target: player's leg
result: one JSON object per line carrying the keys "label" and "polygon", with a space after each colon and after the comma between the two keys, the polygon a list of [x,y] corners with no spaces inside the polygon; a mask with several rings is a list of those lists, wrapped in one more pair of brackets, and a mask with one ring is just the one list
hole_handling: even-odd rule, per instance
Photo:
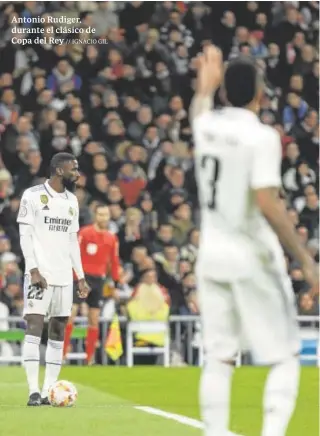
{"label": "player's leg", "polygon": [[40,405],[39,373],[40,357],[40,344],[44,321],[44,315],[34,314],[25,315],[27,326],[22,350],[23,364],[26,373],[29,390],[29,397],[28,406],[36,406]]}
{"label": "player's leg", "polygon": [[275,329],[282,332],[281,338],[283,338],[279,346],[286,351],[280,360],[273,365],[268,376],[265,387],[264,398],[264,419],[262,436],[284,436],[286,432],[295,408],[299,390],[300,374],[300,363],[299,359],[300,349],[300,345],[299,328],[297,322],[297,313],[294,298],[294,293],[289,278],[285,277],[273,276],[273,280],[278,284],[277,292],[280,288],[280,293],[282,306],[280,306],[277,318],[279,322]]}
{"label": "player's leg", "polygon": [[47,398],[48,394],[48,390],[53,383],[58,379],[62,364],[63,358],[63,347],[66,325],[71,314],[71,310],[73,298],[73,285],[61,287],[59,286],[54,287],[52,301],[49,310],[49,315],[50,317],[48,329],[48,341],[46,355],[46,366],[44,383],[41,395],[43,404],[48,404]]}
{"label": "player's leg", "polygon": [[95,279],[93,280],[89,280],[88,283],[91,287],[91,291],[87,299],[87,303],[89,307],[88,320],[88,326],[86,342],[86,349],[87,357],[86,359],[89,364],[93,363],[97,343],[99,338],[99,320],[101,309],[101,303],[103,283],[102,279]]}
{"label": "player's leg", "polygon": [[63,357],[65,358],[69,351],[72,335],[74,325],[74,321],[77,316],[79,308],[79,304],[73,304],[71,312],[71,315],[68,320],[65,331],[64,344],[63,353]]}
{"label": "player's leg", "polygon": [[256,276],[254,283],[246,284],[240,289],[235,289],[235,300],[241,314],[242,326],[256,362],[272,366],[266,382],[264,396],[264,419],[262,436],[285,436],[289,422],[294,411],[299,387],[300,368],[298,355],[300,346],[298,325],[297,325],[293,291],[288,278],[271,273],[261,271]]}
{"label": "player's leg", "polygon": [[73,289],[73,304],[72,308],[71,315],[69,318],[65,331],[64,344],[63,355],[64,359],[65,357],[68,352],[70,345],[73,330],[74,320],[76,317],[78,313],[79,306],[81,301],[77,293],[77,287],[75,283],[74,282]]}
{"label": "player's leg", "polygon": [[43,388],[41,394],[42,400],[42,404],[48,404],[47,398],[48,396],[48,391],[51,385],[55,383],[58,379],[60,372],[62,364],[63,356],[63,343],[66,325],[68,321],[68,317],[53,317],[49,319],[48,332],[48,341],[45,359],[46,363],[45,376]]}
{"label": "player's leg", "polygon": [[30,288],[30,277],[26,274],[24,285],[24,301],[25,299],[24,315],[27,325],[22,351],[23,365],[26,373],[29,390],[29,397],[28,406],[40,406],[40,401],[39,376],[40,354],[39,348],[43,329],[44,318],[51,300],[52,294],[52,289],[50,286],[45,290],[43,292]]}
{"label": "player's leg", "polygon": [[205,427],[205,436],[224,436],[228,434],[230,407],[230,398],[232,377],[234,369],[236,357],[239,349],[238,326],[230,285],[215,282],[198,276],[198,285],[199,299],[202,322],[202,330],[204,353],[204,364],[200,384],[200,400],[203,420]]}
{"label": "player's leg", "polygon": [[299,355],[293,355],[284,361],[273,365],[270,371],[265,385],[263,405],[264,413],[262,436],[285,436],[287,433],[287,429],[295,408],[299,390],[300,370]]}

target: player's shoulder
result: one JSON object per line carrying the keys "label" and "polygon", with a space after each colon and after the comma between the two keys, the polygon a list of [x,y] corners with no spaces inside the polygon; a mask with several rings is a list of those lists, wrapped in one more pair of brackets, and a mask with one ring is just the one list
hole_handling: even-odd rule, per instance
{"label": "player's shoulder", "polygon": [[256,126],[256,130],[251,131],[253,133],[252,137],[254,140],[254,145],[258,144],[262,147],[269,147],[269,150],[273,152],[278,151],[281,147],[281,141],[279,132],[272,126],[266,125],[259,121]]}
{"label": "player's shoulder", "polygon": [[70,202],[75,204],[78,205],[78,200],[75,194],[68,190],[67,189],[67,193],[68,199]]}
{"label": "player's shoulder", "polygon": [[263,136],[269,140],[278,141],[280,140],[280,135],[278,131],[273,127],[262,123],[263,122],[259,122],[259,128]]}
{"label": "player's shoulder", "polygon": [[23,197],[34,198],[38,196],[46,193],[46,190],[44,184],[40,184],[27,188],[23,193]]}
{"label": "player's shoulder", "polygon": [[195,117],[192,123],[194,127],[210,126],[212,121],[215,117],[215,110],[208,110],[200,114]]}
{"label": "player's shoulder", "polygon": [[92,224],[90,224],[88,225],[82,226],[79,231],[82,235],[84,235],[88,234],[92,232],[94,228]]}
{"label": "player's shoulder", "polygon": [[117,235],[113,233],[113,232],[108,229],[109,230],[106,230],[105,234],[106,240],[110,242],[110,243],[114,243],[114,242],[118,241]]}
{"label": "player's shoulder", "polygon": [[113,232],[109,230],[108,232],[110,235],[110,236],[114,242],[118,242],[118,238],[117,234],[116,234]]}

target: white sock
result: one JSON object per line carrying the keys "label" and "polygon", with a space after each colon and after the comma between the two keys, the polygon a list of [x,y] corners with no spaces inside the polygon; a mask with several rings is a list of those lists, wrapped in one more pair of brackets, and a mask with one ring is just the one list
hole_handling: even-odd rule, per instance
{"label": "white sock", "polygon": [[292,358],[282,363],[276,365],[271,369],[266,383],[264,395],[264,421],[263,425],[262,436],[285,436],[289,422],[294,411],[299,388],[300,370],[300,365],[297,357],[292,357]]}
{"label": "white sock", "polygon": [[230,406],[230,401],[231,383],[234,367],[230,365],[216,361],[207,362],[203,369],[200,385],[200,398],[202,417],[205,427],[205,436],[226,436],[228,433]]}
{"label": "white sock", "polygon": [[48,341],[46,353],[46,366],[44,383],[41,395],[43,399],[48,396],[48,390],[52,384],[53,384],[57,381],[61,368],[63,356],[63,341],[55,341],[49,339]]}
{"label": "white sock", "polygon": [[41,339],[42,338],[30,335],[26,335],[24,340],[22,353],[23,361],[23,365],[25,369],[28,384],[29,388],[29,395],[36,392],[39,392],[39,368],[40,352],[39,348]]}

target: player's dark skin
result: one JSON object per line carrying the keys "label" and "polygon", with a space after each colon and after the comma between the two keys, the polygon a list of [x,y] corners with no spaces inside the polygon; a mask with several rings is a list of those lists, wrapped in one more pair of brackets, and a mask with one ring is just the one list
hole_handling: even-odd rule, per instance
{"label": "player's dark skin", "polygon": [[[60,168],[56,168],[56,174],[52,175],[49,180],[49,184],[53,190],[59,193],[64,193],[67,182],[75,183],[78,179],[80,175],[79,173],[78,162],[75,160],[70,160],[62,163]],[[69,317],[52,317],[49,322],[48,329],[48,338],[55,341],[63,341],[64,339],[65,328]],[[26,335],[30,335],[38,337],[41,337],[44,323],[44,316],[37,314],[29,314],[25,316],[27,323]],[[43,277],[38,269],[34,269],[30,271],[31,277],[31,284],[37,286],[45,291],[47,287],[46,279]],[[85,299],[90,291],[89,287],[84,279],[78,281],[78,294],[80,298]]]}

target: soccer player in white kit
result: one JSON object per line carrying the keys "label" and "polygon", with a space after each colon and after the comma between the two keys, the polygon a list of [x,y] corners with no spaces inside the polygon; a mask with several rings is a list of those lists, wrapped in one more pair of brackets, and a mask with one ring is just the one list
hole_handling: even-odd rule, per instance
{"label": "soccer player in white kit", "polygon": [[[48,405],[48,389],[58,378],[62,364],[64,333],[66,324],[71,313],[73,298],[73,279],[72,268],[77,273],[79,294],[83,299],[87,297],[89,290],[84,278],[77,235],[79,228],[79,211],[77,198],[72,192],[76,181],[79,177],[78,164],[74,156],[68,153],[59,153],[53,156],[50,165],[51,178],[44,183],[25,190],[21,200],[17,221],[19,225],[21,247],[25,261],[24,299],[25,299],[24,315],[27,325],[23,349],[23,363],[26,373],[29,389],[29,395],[28,406]],[[41,394],[39,387],[39,349],[45,315],[49,316],[45,379]]]}
{"label": "soccer player in white kit", "polygon": [[223,89],[228,106],[220,110],[212,110],[213,95],[221,83],[223,65],[220,51],[214,45],[206,48],[199,60],[197,87],[190,110],[195,146],[196,173],[201,207],[201,234],[197,265],[198,290],[202,321],[205,362],[200,385],[200,399],[206,436],[227,436],[229,423],[230,391],[235,359],[240,349],[250,350],[256,363],[272,366],[266,382],[263,401],[264,413],[262,436],[285,436],[288,425],[295,407],[299,384],[299,357],[300,344],[293,290],[287,272],[283,251],[280,242],[289,255],[299,261],[306,281],[310,284],[312,296],[318,292],[318,273],[313,260],[301,244],[279,197],[281,153],[281,146],[279,136],[275,129],[260,122],[258,116],[263,90],[263,81],[251,60],[239,58],[230,62],[224,74]]}

